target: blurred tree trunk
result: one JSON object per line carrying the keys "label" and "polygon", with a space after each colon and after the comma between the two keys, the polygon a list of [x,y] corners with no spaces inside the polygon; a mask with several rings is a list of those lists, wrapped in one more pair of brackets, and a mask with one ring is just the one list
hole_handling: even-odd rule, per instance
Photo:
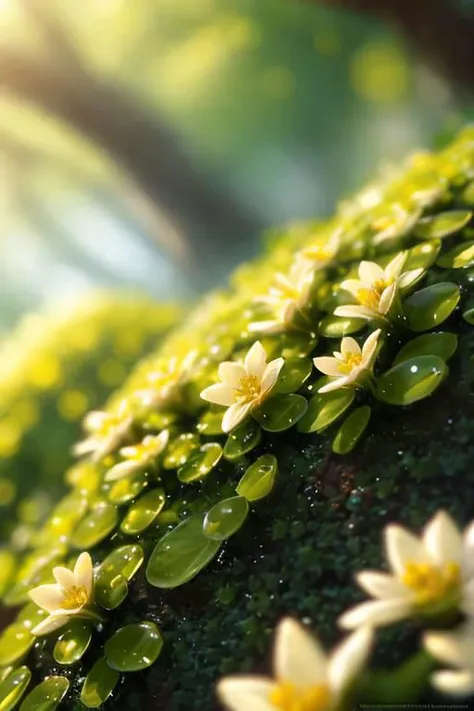
{"label": "blurred tree trunk", "polygon": [[463,8],[461,0],[298,0],[316,5],[321,4],[348,10],[370,14],[393,27],[406,37],[417,53],[442,74],[453,84],[472,92],[474,88],[474,9]]}
{"label": "blurred tree trunk", "polygon": [[49,15],[41,14],[32,5],[34,12],[34,20],[39,23],[49,46],[49,51],[39,57],[5,46],[0,48],[0,86],[22,99],[64,120],[106,152],[131,180],[139,194],[164,213],[168,228],[172,225],[175,257],[178,253],[182,262],[188,261],[191,272],[198,267],[200,287],[211,285],[223,268],[228,269],[258,249],[257,237],[263,226],[261,218],[245,209],[213,180],[199,172],[185,152],[176,137],[156,114],[124,88],[96,76],[85,66],[63,32],[52,21]]}

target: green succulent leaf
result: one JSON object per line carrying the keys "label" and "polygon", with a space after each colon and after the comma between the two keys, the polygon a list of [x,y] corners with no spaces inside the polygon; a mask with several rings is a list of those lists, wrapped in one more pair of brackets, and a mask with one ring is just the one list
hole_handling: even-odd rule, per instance
{"label": "green succulent leaf", "polygon": [[3,680],[0,684],[0,711],[11,711],[19,702],[24,694],[31,679],[31,671],[25,666],[20,667],[11,671]]}
{"label": "green succulent leaf", "polygon": [[320,334],[328,338],[340,338],[357,332],[361,330],[366,326],[366,322],[364,319],[350,318],[341,318],[330,316],[321,320],[319,324],[319,330]]}
{"label": "green succulent leaf", "polygon": [[433,217],[428,217],[420,219],[415,227],[414,232],[415,236],[424,239],[444,238],[461,230],[469,223],[473,214],[470,210],[454,210],[437,214]]}
{"label": "green succulent leaf", "polygon": [[240,496],[244,496],[250,502],[256,501],[268,495],[273,488],[278,466],[276,458],[273,455],[267,454],[262,456],[249,467],[246,471],[236,487],[236,491]]}
{"label": "green succulent leaf", "polygon": [[443,268],[452,269],[464,268],[470,266],[474,263],[474,241],[470,241],[458,245],[452,249],[440,255],[437,260],[437,265]]}
{"label": "green succulent leaf", "polygon": [[60,664],[65,665],[71,665],[77,662],[83,655],[89,646],[91,638],[91,629],[89,624],[83,620],[75,619],[77,620],[71,620],[61,633],[56,642],[54,647],[53,654],[54,659]]}
{"label": "green succulent leaf", "polygon": [[230,461],[236,461],[259,444],[262,435],[260,427],[256,421],[252,419],[248,419],[243,422],[233,430],[232,430],[227,439],[223,452],[224,457]]}
{"label": "green succulent leaf", "polygon": [[260,424],[264,430],[271,432],[280,432],[288,429],[298,422],[302,418],[306,411],[308,406],[307,400],[303,396],[295,394],[278,395],[266,401],[252,411],[252,415]]}
{"label": "green succulent leaf", "polygon": [[105,644],[104,651],[106,662],[111,668],[121,672],[133,672],[147,668],[155,662],[161,651],[164,642],[157,626],[153,622],[145,621],[121,627]]}
{"label": "green succulent leaf", "polygon": [[333,452],[340,454],[346,454],[353,450],[364,432],[369,422],[371,415],[371,406],[363,405],[352,412],[342,424],[333,442],[332,448]]}
{"label": "green succulent leaf", "polygon": [[413,339],[403,346],[397,355],[394,361],[394,365],[418,356],[431,355],[437,356],[446,362],[455,353],[458,343],[458,338],[454,333],[444,332],[434,333],[424,334]]}
{"label": "green succulent leaf", "polygon": [[326,393],[316,393],[309,402],[308,410],[305,415],[300,421],[297,428],[300,432],[307,433],[323,431],[339,418],[347,410],[354,400],[355,394],[354,388],[341,388],[341,389]]}
{"label": "green succulent leaf", "polygon": [[7,666],[23,658],[35,642],[35,638],[27,627],[22,623],[15,622],[4,630],[0,637],[0,666]]}
{"label": "green succulent leaf", "polygon": [[200,449],[190,456],[186,463],[178,469],[178,480],[184,483],[190,483],[202,479],[217,465],[221,458],[223,453],[222,448],[218,443],[209,443],[200,447]]}
{"label": "green succulent leaf", "polygon": [[246,498],[242,496],[237,496],[225,499],[215,504],[205,516],[203,523],[203,530],[205,535],[212,540],[221,541],[225,540],[238,531],[244,523],[248,515],[249,509],[248,503]]}
{"label": "green succulent leaf", "polygon": [[448,369],[442,358],[431,355],[425,355],[406,360],[396,365],[377,379],[376,390],[376,397],[385,402],[398,406],[408,405],[431,395],[447,375]]}
{"label": "green succulent leaf", "polygon": [[20,706],[20,711],[55,711],[67,692],[69,688],[70,683],[68,679],[62,676],[50,676],[39,684],[29,693]]}
{"label": "green succulent leaf", "polygon": [[82,688],[80,696],[81,703],[88,708],[99,708],[107,700],[114,690],[119,680],[119,673],[110,667],[104,658],[100,658],[93,666],[87,675]]}
{"label": "green succulent leaf", "polygon": [[147,529],[153,523],[164,507],[166,502],[165,494],[163,489],[158,488],[147,492],[133,503],[128,510],[120,525],[121,531],[129,535],[135,535]]}
{"label": "green succulent leaf", "polygon": [[449,282],[441,282],[417,291],[407,298],[403,305],[408,325],[411,330],[419,332],[429,330],[436,327],[445,321],[450,315],[456,307],[460,298],[460,293],[459,288],[456,284]]}
{"label": "green succulent leaf", "polygon": [[78,524],[71,537],[71,543],[77,548],[85,550],[92,548],[109,535],[118,523],[118,516],[116,507],[111,504],[102,503],[95,508]]}

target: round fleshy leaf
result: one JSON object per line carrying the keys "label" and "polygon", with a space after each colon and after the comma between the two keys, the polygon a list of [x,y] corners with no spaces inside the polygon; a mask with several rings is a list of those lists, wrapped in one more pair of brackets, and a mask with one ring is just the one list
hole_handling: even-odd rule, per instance
{"label": "round fleshy leaf", "polygon": [[455,334],[447,332],[434,333],[424,334],[413,339],[404,345],[397,355],[394,361],[394,365],[418,356],[433,355],[438,357],[446,361],[455,353],[458,343],[458,339]]}
{"label": "round fleshy leaf", "polygon": [[225,458],[230,461],[235,461],[258,445],[261,439],[261,429],[257,422],[252,419],[248,419],[232,430],[227,439],[223,452]]}
{"label": "round fleshy leaf", "polygon": [[94,508],[79,524],[73,533],[71,538],[71,542],[75,547],[87,550],[93,547],[107,536],[115,528],[118,519],[116,507],[110,504],[103,503]]}
{"label": "round fleshy leaf", "polygon": [[10,672],[0,684],[0,711],[11,711],[17,705],[24,694],[31,678],[31,673],[27,666],[22,666]]}
{"label": "round fleshy leaf", "polygon": [[326,393],[317,393],[310,399],[308,409],[306,414],[298,424],[297,430],[304,433],[320,432],[327,428],[341,416],[353,402],[355,395],[355,388],[342,388]]}
{"label": "round fleshy leaf", "polygon": [[140,623],[127,625],[118,630],[105,644],[104,652],[108,665],[113,669],[123,672],[130,672],[142,670],[152,665],[160,654],[163,644],[163,640],[159,630],[153,622],[144,621]]}
{"label": "round fleshy leaf", "polygon": [[108,500],[112,503],[117,505],[124,504],[134,499],[140,494],[147,484],[147,477],[145,473],[141,472],[134,475],[124,477],[111,483],[107,495]]}
{"label": "round fleshy leaf", "polygon": [[225,540],[231,536],[241,528],[247,517],[249,509],[247,499],[242,496],[235,496],[221,501],[214,505],[206,515],[203,524],[203,530],[205,535],[212,540],[221,541]]}
{"label": "round fleshy leaf", "polygon": [[213,436],[222,434],[222,411],[215,412],[210,409],[203,414],[198,421],[197,428],[202,435],[209,436]]}
{"label": "round fleshy leaf", "polygon": [[22,623],[27,629],[31,630],[41,621],[45,619],[48,615],[46,611],[40,608],[34,603],[31,601],[23,607],[16,618],[16,623]]}
{"label": "round fleshy leaf", "polygon": [[295,394],[276,396],[266,401],[252,411],[252,415],[260,424],[264,430],[271,432],[280,432],[288,429],[298,422],[303,416],[307,410],[308,406],[307,400],[303,396]]}
{"label": "round fleshy leaf", "polygon": [[376,390],[376,397],[380,400],[395,405],[408,405],[431,395],[442,382],[448,371],[446,364],[439,357],[426,355],[404,361],[395,366],[377,379]]}
{"label": "round fleshy leaf", "polygon": [[460,296],[460,291],[456,284],[449,282],[442,282],[420,290],[414,293],[404,302],[403,307],[406,315],[409,328],[414,331],[425,331],[434,328],[442,323],[448,318],[459,302]]}
{"label": "round fleshy leaf", "polygon": [[[169,443],[166,452],[163,462],[163,467],[168,470],[176,469],[185,464],[191,455],[199,446],[199,438],[196,434],[190,433],[183,433]],[[220,420],[222,420],[222,415],[220,415]]]}
{"label": "round fleshy leaf", "polygon": [[468,224],[472,217],[473,213],[467,210],[455,210],[441,213],[431,217],[423,218],[419,220],[414,229],[415,236],[422,239],[434,239],[446,237],[459,231]]}
{"label": "round fleshy leaf", "polygon": [[16,561],[15,557],[11,552],[3,549],[0,553],[0,597],[2,597],[9,584],[12,577],[15,571],[16,565]]}
{"label": "round fleshy leaf", "polygon": [[408,255],[404,267],[404,271],[409,271],[422,268],[423,269],[428,269],[435,262],[441,248],[441,244],[440,240],[432,240],[434,241],[424,242],[417,245],[408,251]]}
{"label": "round fleshy leaf", "polygon": [[220,445],[216,443],[209,443],[200,447],[198,451],[194,453],[184,465],[178,469],[177,475],[179,480],[184,483],[189,483],[204,478],[218,463],[222,456],[222,449]]}
{"label": "round fleshy leaf", "polygon": [[108,665],[105,659],[101,658],[94,665],[88,674],[85,680],[81,691],[80,700],[87,708],[99,708],[107,700],[114,690],[119,678],[119,673]]}
{"label": "round fleshy leaf", "polygon": [[335,453],[341,454],[346,454],[353,450],[366,428],[369,422],[371,414],[371,407],[364,405],[353,411],[342,424],[333,442],[332,449]]}
{"label": "round fleshy leaf", "polygon": [[34,688],[23,701],[20,707],[20,711],[54,711],[58,706],[68,691],[70,683],[68,679],[62,676],[50,676]]}
{"label": "round fleshy leaf", "polygon": [[[310,333],[296,332],[285,332],[280,335],[278,340],[279,350],[274,356],[280,355],[286,359],[305,356],[312,352],[317,343],[317,339],[314,334]],[[307,327],[306,322],[303,327]]]}
{"label": "round fleshy leaf", "polygon": [[279,374],[278,379],[273,390],[273,394],[288,394],[295,393],[304,383],[309,377],[312,371],[313,367],[312,361],[308,358],[291,358],[286,360]]}
{"label": "round fleshy leaf", "polygon": [[469,299],[466,305],[466,308],[463,313],[463,317],[466,322],[472,325],[474,325],[474,301],[473,299]]}
{"label": "round fleshy leaf", "polygon": [[276,458],[273,455],[267,454],[262,456],[248,468],[239,482],[236,488],[236,493],[252,502],[263,498],[269,494],[273,488],[278,466]]}
{"label": "round fleshy leaf", "polygon": [[63,537],[68,537],[87,511],[87,499],[80,491],[74,491],[64,497],[49,515],[48,519],[39,535],[39,545],[46,545],[52,540],[56,541]]}
{"label": "round fleshy leaf", "polygon": [[342,318],[330,316],[321,320],[319,324],[319,333],[328,338],[340,338],[358,332],[366,325],[366,321],[364,319],[350,318]]}
{"label": "round fleshy leaf", "polygon": [[127,582],[132,578],[143,562],[144,558],[143,550],[141,546],[134,544],[129,545],[120,546],[109,554],[102,563],[97,571],[95,585],[95,599],[98,604],[105,609],[114,609],[120,605],[128,594],[128,586]]}
{"label": "round fleshy leaf", "polygon": [[474,208],[474,180],[467,184],[467,185],[462,192],[461,197],[462,201],[467,205]]}
{"label": "round fleshy leaf", "polygon": [[449,269],[451,268],[456,269],[471,266],[474,262],[474,241],[470,241],[458,245],[452,249],[440,255],[437,261],[438,266]]}
{"label": "round fleshy leaf", "polygon": [[161,588],[172,588],[180,586],[190,580],[213,559],[219,550],[220,543],[205,536],[203,529],[204,514],[197,514],[185,520],[158,542],[149,559],[146,571],[147,580],[153,586]]}
{"label": "round fleshy leaf", "polygon": [[120,527],[123,532],[129,535],[136,535],[150,526],[162,510],[166,502],[166,498],[163,489],[158,488],[147,492],[131,505],[122,522]]}
{"label": "round fleshy leaf", "polygon": [[7,666],[23,658],[35,642],[36,638],[32,635],[30,630],[22,623],[15,622],[4,630],[0,637],[0,666]]}
{"label": "round fleshy leaf", "polygon": [[61,633],[54,647],[53,654],[54,659],[60,664],[65,665],[71,665],[78,661],[83,655],[89,646],[91,638],[91,629],[89,624],[83,620],[76,619],[70,621]]}

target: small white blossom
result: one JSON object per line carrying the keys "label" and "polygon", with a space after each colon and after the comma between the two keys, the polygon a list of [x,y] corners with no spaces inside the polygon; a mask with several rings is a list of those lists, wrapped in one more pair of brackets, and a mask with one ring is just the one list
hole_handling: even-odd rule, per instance
{"label": "small white blossom", "polygon": [[52,572],[57,583],[41,585],[29,591],[29,595],[33,602],[50,614],[32,629],[32,634],[38,636],[47,634],[66,624],[71,617],[81,614],[92,599],[93,589],[93,569],[91,557],[85,552],[80,554],[72,571],[64,567],[55,567]]}
{"label": "small white blossom", "polygon": [[183,358],[179,358],[175,356],[169,358],[163,363],[162,367],[149,373],[147,378],[149,385],[145,388],[137,392],[135,396],[144,406],[152,409],[161,407],[165,407],[173,403],[178,395],[180,388],[186,380],[195,361],[196,357],[196,351],[192,350]]}
{"label": "small white blossom", "polygon": [[164,450],[169,440],[169,430],[163,430],[159,435],[147,435],[140,444],[122,448],[119,453],[123,457],[125,461],[120,462],[111,468],[105,476],[105,481],[114,481],[140,470],[146,469],[149,465],[153,464],[157,458]]}
{"label": "small white blossom", "polygon": [[288,617],[282,621],[277,628],[274,657],[274,679],[255,676],[236,676],[223,678],[219,683],[217,689],[219,697],[229,711],[331,711],[337,708],[347,694],[348,690],[366,664],[371,649],[373,634],[369,628],[359,630],[345,640],[328,657],[319,643],[303,626]]}
{"label": "small white blossom", "polygon": [[292,267],[288,275],[277,273],[274,278],[274,284],[270,289],[268,295],[256,299],[256,303],[264,304],[270,308],[274,315],[271,319],[259,322],[254,322],[249,325],[249,331],[263,333],[276,333],[292,326],[295,315],[306,307],[310,296],[313,277],[313,271],[308,268],[308,263],[297,261]]}
{"label": "small white blossom", "polygon": [[452,632],[429,632],[424,635],[424,644],[425,648],[433,658],[442,663],[454,667],[454,669],[441,670],[434,673],[431,678],[433,686],[443,693],[455,696],[462,696],[474,694],[474,621],[472,620],[460,629]]}
{"label": "small white blossom", "polygon": [[395,239],[403,237],[409,234],[416,224],[421,214],[420,210],[409,211],[405,209],[398,204],[394,204],[392,210],[392,215],[379,218],[372,223],[372,228],[377,231],[373,238],[373,244],[378,245],[385,242],[389,242]]}
{"label": "small white blossom", "polygon": [[93,461],[97,462],[113,451],[116,447],[120,445],[127,436],[133,423],[133,419],[129,412],[128,402],[123,401],[119,407],[117,413],[110,413],[99,411],[93,411],[87,414],[84,420],[84,427],[89,436],[83,441],[77,444],[73,449],[75,456],[92,455]]}
{"label": "small white blossom", "polygon": [[384,269],[374,262],[363,261],[359,266],[359,279],[349,279],[341,282],[341,288],[351,293],[358,304],[338,306],[335,310],[335,315],[347,318],[360,318],[369,320],[385,319],[390,311],[398,291],[407,288],[419,279],[424,270],[418,269],[402,273],[403,267],[407,258],[407,252],[402,252],[392,259]]}
{"label": "small white blossom", "polygon": [[281,357],[267,363],[265,350],[258,340],[252,346],[245,357],[243,365],[235,362],[226,361],[219,365],[218,373],[221,382],[210,386],[201,392],[201,397],[205,400],[228,408],[223,417],[222,428],[225,433],[232,430],[250,414],[252,409],[264,401],[268,396],[276,381],[285,360]]}
{"label": "small white blossom", "polygon": [[341,352],[333,352],[333,357],[329,356],[316,357],[313,361],[316,368],[326,375],[334,377],[332,381],[318,390],[320,394],[352,385],[361,386],[366,376],[371,374],[381,331],[379,328],[367,338],[361,349],[356,340],[351,337],[344,337],[341,342]]}
{"label": "small white blossom", "polygon": [[474,605],[473,584],[474,544],[474,526],[469,527],[463,535],[447,512],[439,511],[426,525],[420,538],[401,526],[390,523],[385,529],[385,545],[387,558],[392,572],[362,571],[356,577],[358,584],[375,599],[356,606],[344,613],[338,622],[346,629],[353,629],[361,625],[384,626],[412,616],[435,618],[453,610],[464,609],[468,611]]}
{"label": "small white blossom", "polygon": [[341,229],[336,229],[329,239],[322,243],[315,242],[304,247],[296,254],[297,263],[301,263],[303,267],[314,272],[322,269],[332,263],[337,253],[340,246]]}

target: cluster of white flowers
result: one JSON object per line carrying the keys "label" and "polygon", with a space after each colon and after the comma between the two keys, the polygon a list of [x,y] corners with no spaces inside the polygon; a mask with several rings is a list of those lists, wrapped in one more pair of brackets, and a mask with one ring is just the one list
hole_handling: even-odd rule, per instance
{"label": "cluster of white flowers", "polygon": [[[474,521],[462,533],[447,512],[440,511],[429,521],[420,538],[399,525],[390,524],[385,530],[385,545],[388,562],[392,572],[365,571],[356,575],[359,585],[376,599],[356,606],[339,619],[342,628],[354,630],[328,658],[319,644],[301,625],[289,618],[284,619],[277,628],[274,659],[274,680],[253,676],[234,676],[222,678],[217,688],[220,699],[230,711],[332,711],[350,703],[353,684],[366,666],[373,643],[374,629],[411,617],[419,619],[428,630],[423,634],[423,646],[436,662],[454,667],[433,672],[431,681],[438,690],[449,695],[468,695],[474,693]],[[450,631],[430,631],[429,627],[456,620],[462,616],[465,621]]]}

